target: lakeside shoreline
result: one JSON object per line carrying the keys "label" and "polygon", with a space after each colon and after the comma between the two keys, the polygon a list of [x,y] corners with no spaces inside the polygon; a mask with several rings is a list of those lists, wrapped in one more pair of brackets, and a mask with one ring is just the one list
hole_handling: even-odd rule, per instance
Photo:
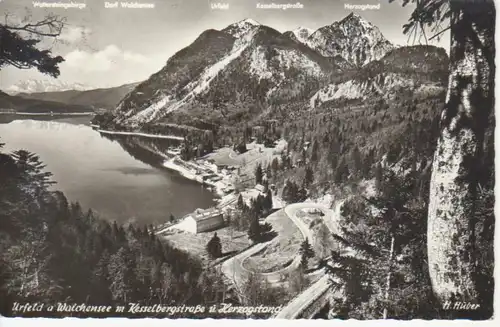
{"label": "lakeside shoreline", "polygon": [[166,139],[170,139],[175,140],[184,141],[184,137],[183,137],[172,135],[153,134],[138,132],[114,131],[110,131],[101,129],[99,125],[91,124],[90,126],[96,130],[96,131],[104,134],[115,135],[121,135],[136,136],[152,138]]}
{"label": "lakeside shoreline", "polygon": [[[161,155],[164,159],[160,166],[175,173],[188,180],[196,182],[210,191],[215,196],[216,207],[223,208],[232,203],[237,201],[234,191],[235,189],[234,178],[238,179],[237,174],[234,167],[225,167],[232,166],[225,162],[220,168],[216,163],[209,159],[210,154],[202,157],[186,161],[182,159],[177,151],[171,151],[167,150],[168,155],[158,152],[153,149],[147,149]],[[89,125],[96,131],[107,134],[127,135],[160,139],[175,139],[184,142],[184,138],[169,135],[159,134],[151,134],[138,132],[118,131],[111,131],[102,129],[100,125],[94,124]],[[251,191],[255,191],[251,186],[243,191],[245,202],[247,197],[251,198],[257,196]],[[273,198],[273,207],[277,206],[282,207],[280,200]],[[250,147],[250,151],[257,149],[257,153],[262,153],[262,148],[258,147]],[[226,146],[213,151],[212,155],[221,150],[226,149]],[[231,158],[230,153],[227,157]]]}
{"label": "lakeside shoreline", "polygon": [[[226,195],[223,190],[227,187],[230,186],[229,183],[215,183],[208,180],[204,180],[201,174],[194,172],[185,166],[189,165],[198,170],[202,171],[208,168],[207,167],[203,167],[193,161],[186,162],[176,155],[166,160],[162,163],[162,167],[175,172],[187,179],[199,183],[204,186],[205,186],[221,200]],[[121,135],[145,137],[149,138],[166,139],[183,141],[186,140],[182,137],[171,135],[157,134],[153,134],[138,132],[116,131],[103,130],[99,125],[90,123],[90,127],[100,133],[111,135]],[[220,174],[212,170],[210,172],[220,177]],[[180,164],[173,161],[175,161],[182,163]]]}
{"label": "lakeside shoreline", "polygon": [[224,191],[226,188],[231,186],[232,184],[226,180],[224,183],[224,177],[223,175],[212,170],[211,171],[215,176],[222,178],[218,181],[214,182],[209,179],[205,180],[203,178],[203,174],[199,174],[194,172],[183,165],[190,165],[196,167],[196,169],[203,170],[208,169],[193,161],[187,162],[175,156],[174,158],[168,159],[163,162],[163,167],[176,172],[185,178],[199,183],[211,190],[215,195],[221,199],[226,195],[227,195]]}

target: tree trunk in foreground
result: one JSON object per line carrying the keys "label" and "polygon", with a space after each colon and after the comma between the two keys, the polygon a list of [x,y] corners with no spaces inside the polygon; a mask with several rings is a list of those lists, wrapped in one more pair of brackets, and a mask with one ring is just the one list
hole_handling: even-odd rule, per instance
{"label": "tree trunk in foreground", "polygon": [[488,121],[494,107],[494,40],[495,8],[492,0],[458,1],[450,0],[451,20],[450,75],[445,107],[441,117],[441,132],[434,157],[430,187],[430,199],[428,217],[428,248],[429,270],[433,291],[440,302],[459,301],[477,303],[478,292],[474,279],[476,251],[474,247],[475,206],[478,184],[481,183],[487,167],[482,163],[485,155],[484,142],[486,129],[490,127]]}

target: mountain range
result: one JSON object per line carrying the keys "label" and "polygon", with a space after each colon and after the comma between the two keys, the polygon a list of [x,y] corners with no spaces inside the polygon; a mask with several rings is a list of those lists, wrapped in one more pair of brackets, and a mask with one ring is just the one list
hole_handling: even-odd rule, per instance
{"label": "mountain range", "polygon": [[304,27],[283,33],[251,19],[246,19],[228,26],[221,30],[206,30],[191,44],[173,55],[162,69],[137,86],[122,99],[114,111],[115,123],[131,126],[141,126],[147,123],[174,121],[183,116],[188,118],[180,122],[187,123],[194,118],[230,123],[253,118],[269,110],[272,106],[290,103],[302,103],[304,107],[313,108],[338,99],[361,99],[373,96],[389,98],[401,90],[429,94],[442,91],[445,84],[448,62],[447,54],[443,49],[431,46],[396,47],[384,37],[378,28],[358,15],[352,13],[343,19],[314,31]]}
{"label": "mountain range", "polygon": [[0,91],[0,112],[11,112],[34,113],[83,113],[94,112],[93,108],[89,106],[51,101],[33,99],[29,99],[16,95],[10,95],[4,92]]}
{"label": "mountain range", "polygon": [[92,89],[88,89],[81,84],[53,83],[52,81],[40,80],[26,80],[15,85],[7,89],[21,91],[23,92],[0,92],[0,110],[36,113],[41,113],[96,112],[108,111],[115,108],[122,98],[136,87],[140,83],[130,83],[115,87]]}
{"label": "mountain range", "polygon": [[[448,59],[444,49],[431,46],[395,46],[384,37],[378,28],[358,15],[352,13],[341,20],[315,30],[304,27],[282,33],[249,18],[232,24],[221,30],[210,29],[203,32],[193,43],[174,54],[160,70],[141,83],[133,83],[111,88],[87,90],[87,86],[79,84],[51,83],[29,80],[10,88],[20,99],[9,98],[2,103],[22,103],[23,99],[39,101],[37,107],[43,106],[42,101],[48,101],[47,106],[54,107],[54,102],[85,107],[89,110],[108,110],[113,112],[114,120],[118,125],[141,126],[148,123],[171,122],[190,125],[192,121],[202,120],[218,123],[238,123],[251,120],[270,111],[273,106],[289,104],[293,107],[313,109],[343,100],[364,99],[375,97],[389,99],[403,92],[430,95],[442,92],[446,82]],[[21,108],[31,107],[33,102],[29,102]]]}
{"label": "mountain range", "polygon": [[47,101],[53,101],[73,105],[78,105],[90,107],[92,110],[109,110],[114,109],[119,102],[124,96],[135,88],[140,83],[131,83],[115,87],[84,90],[76,90],[72,89],[63,91],[49,92],[19,93],[17,96],[28,99]]}
{"label": "mountain range", "polygon": [[12,85],[5,89],[5,93],[12,95],[16,95],[22,93],[26,94],[27,93],[54,92],[71,90],[82,91],[92,89],[92,87],[81,83],[69,83],[56,79],[45,80],[31,79],[26,79],[18,82]]}

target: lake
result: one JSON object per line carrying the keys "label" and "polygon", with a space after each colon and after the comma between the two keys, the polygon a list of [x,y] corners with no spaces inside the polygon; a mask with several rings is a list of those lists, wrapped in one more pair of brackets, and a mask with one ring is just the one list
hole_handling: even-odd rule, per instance
{"label": "lake", "polygon": [[0,119],[0,141],[5,144],[2,152],[10,152],[21,148],[37,154],[47,166],[46,170],[53,173],[53,178],[57,183],[53,188],[63,191],[70,201],[79,201],[84,209],[91,208],[103,218],[123,223],[131,222],[153,224],[165,222],[171,213],[177,217],[187,214],[197,208],[207,208],[214,205],[214,194],[197,183],[186,179],[176,173],[161,167],[163,160],[162,153],[176,141],[132,136],[103,135],[90,128],[90,116],[62,117],[31,117],[12,120],[3,115]]}

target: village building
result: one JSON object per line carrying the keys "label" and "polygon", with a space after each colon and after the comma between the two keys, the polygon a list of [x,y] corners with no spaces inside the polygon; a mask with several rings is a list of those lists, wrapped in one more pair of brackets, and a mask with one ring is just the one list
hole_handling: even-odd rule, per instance
{"label": "village building", "polygon": [[261,193],[265,193],[265,186],[264,186],[261,184],[257,184],[256,186],[255,184],[255,189]]}
{"label": "village building", "polygon": [[175,226],[177,230],[178,229],[195,234],[214,230],[223,227],[224,223],[222,210],[217,209],[214,208],[205,210],[201,209],[197,209],[192,213],[186,216],[180,223]]}

